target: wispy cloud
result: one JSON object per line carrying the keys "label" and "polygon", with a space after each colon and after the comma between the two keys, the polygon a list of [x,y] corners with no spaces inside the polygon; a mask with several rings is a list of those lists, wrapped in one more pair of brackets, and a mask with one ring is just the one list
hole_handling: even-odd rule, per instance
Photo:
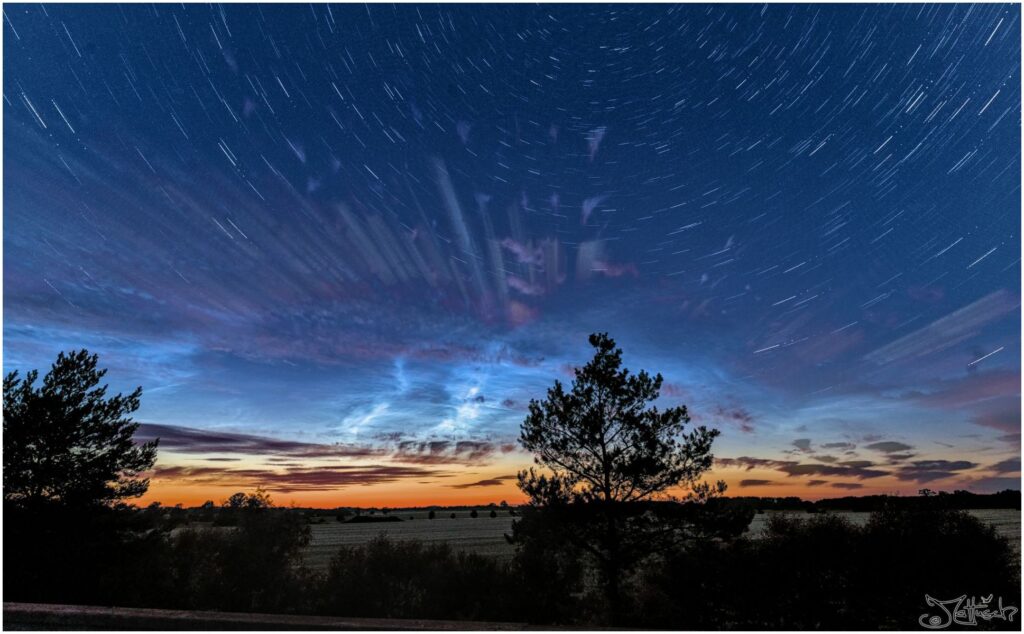
{"label": "wispy cloud", "polygon": [[946,460],[920,460],[901,466],[896,470],[895,475],[899,480],[923,483],[953,477],[966,470],[974,469],[979,464],[963,460],[952,461]]}
{"label": "wispy cloud", "polygon": [[999,474],[1006,473],[1021,472],[1021,461],[1020,457],[1016,457],[1001,461],[989,467],[989,469]]}
{"label": "wispy cloud", "polygon": [[506,475],[497,477],[480,480],[475,482],[450,485],[450,488],[461,489],[465,489],[481,487],[486,487],[499,486],[510,480],[516,480],[516,475]]}
{"label": "wispy cloud", "polygon": [[756,468],[780,471],[790,477],[808,476],[849,477],[861,479],[868,479],[886,476],[890,472],[871,468],[874,464],[869,461],[852,461],[840,464],[826,464],[808,463],[802,464],[797,461],[790,461],[743,456],[738,458],[722,458],[716,459],[716,466],[723,467],[738,467],[749,471]]}
{"label": "wispy cloud", "polygon": [[505,451],[503,447],[493,442],[480,440],[465,440],[461,441],[439,440],[427,441],[404,441],[399,443],[393,457],[397,462],[423,464],[480,464],[497,453]]}
{"label": "wispy cloud", "polygon": [[875,451],[889,454],[890,453],[902,452],[913,449],[913,447],[904,443],[893,441],[881,441],[866,445],[866,448]]}
{"label": "wispy cloud", "polygon": [[778,469],[790,476],[815,476],[838,477],[851,477],[861,479],[868,479],[886,476],[890,472],[858,466],[849,466],[818,464],[800,464],[784,466]]}
{"label": "wispy cloud", "polygon": [[755,429],[754,424],[755,418],[747,409],[736,406],[729,406],[717,405],[713,411],[713,415],[717,418],[728,423],[737,425],[742,432],[749,433],[754,433]]}
{"label": "wispy cloud", "polygon": [[811,439],[805,438],[801,438],[793,441],[792,444],[798,450],[802,452],[808,452],[812,451],[811,446]]}
{"label": "wispy cloud", "polygon": [[222,454],[271,455],[310,458],[339,457],[369,457],[385,455],[383,448],[364,445],[313,443],[278,439],[241,433],[210,431],[188,427],[151,423],[142,423],[134,436],[139,443],[159,439],[160,450],[188,454]]}
{"label": "wispy cloud", "polygon": [[790,461],[744,456],[736,458],[716,458],[715,462],[716,466],[729,468],[730,467],[742,468],[748,471],[758,468],[778,469],[784,466],[790,466],[798,464],[796,461]]}
{"label": "wispy cloud", "polygon": [[830,485],[831,487],[839,489],[855,490],[863,488],[864,485],[859,483],[848,483],[838,482]]}
{"label": "wispy cloud", "polygon": [[331,458],[382,459],[397,463],[427,465],[479,465],[488,463],[491,458],[514,451],[515,444],[484,440],[403,440],[400,435],[376,435],[371,443],[320,443],[296,441],[249,434],[205,430],[180,426],[147,423],[140,426],[134,437],[138,443],[160,439],[160,450],[218,461],[238,460],[234,456],[260,456],[271,462],[287,460]]}
{"label": "wispy cloud", "polygon": [[237,469],[213,467],[168,466],[156,468],[152,478],[155,483],[178,485],[200,485],[247,489],[262,487],[270,491],[292,492],[330,491],[356,486],[366,486],[406,480],[418,481],[424,478],[447,476],[447,472],[420,467],[387,465],[345,466],[341,464],[311,467],[301,466],[276,469]]}
{"label": "wispy cloud", "polygon": [[771,480],[763,479],[744,479],[739,481],[739,485],[741,488],[761,486],[772,484],[775,484],[775,482]]}

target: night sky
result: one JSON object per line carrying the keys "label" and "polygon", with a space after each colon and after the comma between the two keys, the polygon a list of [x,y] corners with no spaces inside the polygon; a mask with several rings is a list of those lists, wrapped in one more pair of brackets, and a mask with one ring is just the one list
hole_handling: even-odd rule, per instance
{"label": "night sky", "polygon": [[264,485],[279,503],[392,505],[519,500],[511,475],[531,461],[514,443],[528,402],[589,358],[588,333],[607,330],[623,348],[627,366],[665,375],[661,405],[688,404],[695,423],[721,428],[713,474],[730,483],[730,494],[824,496],[962,488],[982,492],[1020,486],[1021,23],[1019,5],[428,6],[424,5],[4,5],[3,370],[47,368],[58,351],[84,347],[99,354],[113,390],[144,389],[139,437],[163,439],[148,501],[193,504]]}

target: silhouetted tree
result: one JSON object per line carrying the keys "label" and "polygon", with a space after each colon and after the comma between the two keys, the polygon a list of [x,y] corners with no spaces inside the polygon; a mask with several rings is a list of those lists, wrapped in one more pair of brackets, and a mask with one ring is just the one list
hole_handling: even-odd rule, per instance
{"label": "silhouetted tree", "polygon": [[478,516],[478,512],[476,509],[472,509],[470,513],[470,517],[473,518],[477,518]]}
{"label": "silhouetted tree", "polygon": [[[3,430],[4,560],[5,599],[80,603],[100,600],[116,586],[118,578],[131,581],[146,564],[145,552],[159,542],[162,529],[171,527],[173,522],[164,522],[165,510],[157,507],[141,514],[128,509],[122,500],[142,495],[148,489],[148,480],[139,476],[154,465],[157,442],[135,445],[133,437],[138,425],[129,417],[139,406],[141,388],[128,395],[107,396],[107,387],[99,384],[106,372],[97,368],[97,357],[83,350],[60,354],[38,386],[38,371],[31,371],[22,379],[15,371],[4,377]],[[124,597],[136,592],[139,585],[124,589]]]}
{"label": "silhouetted tree", "polygon": [[238,492],[233,494],[226,499],[222,505],[225,508],[234,510],[244,508],[246,505],[247,495],[243,492]]}
{"label": "silhouetted tree", "polygon": [[251,494],[240,492],[230,495],[222,504],[221,509],[214,519],[214,526],[237,526],[244,511],[267,509],[273,506],[270,496],[262,488],[257,488],[255,492]]}
{"label": "silhouetted tree", "polygon": [[245,508],[252,510],[264,509],[273,507],[273,503],[269,495],[264,489],[257,487],[254,493],[248,495],[245,500]]}
{"label": "silhouetted tree", "polygon": [[435,519],[436,515],[436,514],[435,510],[430,510],[428,514],[428,519],[433,520],[431,519]]}
{"label": "silhouetted tree", "polygon": [[[665,496],[670,488],[693,485],[712,464],[711,445],[719,431],[698,427],[684,434],[689,419],[685,405],[661,410],[650,404],[659,397],[662,375],[652,377],[643,370],[634,375],[622,366],[621,351],[606,333],[590,335],[589,342],[596,350],[592,360],[574,372],[573,385],[568,392],[557,379],[543,401],[531,400],[528,415],[521,426],[521,446],[535,454],[535,462],[548,471],[539,473],[532,468],[518,474],[519,486],[532,505],[558,515],[573,526],[565,534],[596,559],[603,583],[606,602],[613,621],[620,615],[623,579],[644,556],[658,549],[664,537],[672,532],[650,512],[650,501]],[[720,482],[714,493],[724,492],[725,484]]]}
{"label": "silhouetted tree", "polygon": [[498,517],[497,516],[497,514],[496,510],[492,509],[489,514],[489,517],[494,518]]}
{"label": "silhouetted tree", "polygon": [[39,387],[34,387],[39,373],[33,369],[21,380],[16,371],[5,376],[3,414],[3,500],[27,507],[56,503],[63,506],[107,505],[122,499],[141,496],[148,488],[149,481],[139,475],[153,467],[158,441],[137,445],[132,438],[139,425],[128,416],[138,409],[142,390],[138,388],[130,394],[107,397],[107,385],[99,385],[107,370],[97,369],[97,356],[82,350],[68,354],[60,353]]}

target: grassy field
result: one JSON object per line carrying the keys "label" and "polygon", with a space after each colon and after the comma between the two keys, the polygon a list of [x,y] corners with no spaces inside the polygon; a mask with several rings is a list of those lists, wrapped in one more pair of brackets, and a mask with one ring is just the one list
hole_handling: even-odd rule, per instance
{"label": "grassy field", "polygon": [[[331,522],[311,525],[312,539],[304,555],[308,565],[315,568],[325,568],[331,556],[343,545],[356,545],[364,543],[383,533],[396,540],[418,540],[431,543],[448,542],[456,549],[503,558],[511,558],[513,548],[505,541],[504,534],[510,532],[513,518],[507,512],[501,513],[495,518],[490,518],[487,511],[481,511],[479,518],[470,518],[467,511],[457,512],[457,519],[451,519],[448,513],[438,513],[437,519],[427,519],[426,512],[394,513],[406,520],[401,522],[354,524]],[[415,519],[409,520],[411,514]]]}
{"label": "grassy field", "polygon": [[[348,524],[332,522],[311,525],[312,539],[305,552],[306,565],[318,569],[324,569],[339,546],[363,544],[383,533],[396,540],[418,540],[426,542],[447,542],[457,549],[505,559],[512,557],[513,549],[504,539],[504,534],[510,532],[514,518],[500,511],[497,518],[490,518],[486,510],[477,518],[470,518],[467,511],[459,511],[455,520],[449,517],[450,512],[438,512],[436,520],[428,520],[426,511],[393,512],[406,521],[386,523]],[[1021,513],[1015,510],[977,510],[969,511],[983,521],[994,524],[999,533],[1009,538],[1016,552],[1020,554],[1021,536]],[[763,527],[770,513],[755,515],[748,533],[756,535]],[[841,512],[854,524],[864,524],[870,514],[861,512]]]}

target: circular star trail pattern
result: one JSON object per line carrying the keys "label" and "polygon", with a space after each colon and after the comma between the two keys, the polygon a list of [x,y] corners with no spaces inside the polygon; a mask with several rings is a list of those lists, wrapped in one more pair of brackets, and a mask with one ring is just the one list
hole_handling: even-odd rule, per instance
{"label": "circular star trail pattern", "polygon": [[[873,467],[914,489],[924,473],[994,483],[1004,474],[987,463],[1019,456],[1020,288],[1020,8],[992,5],[653,6],[295,5],[5,6],[4,11],[4,336],[6,369],[44,367],[59,348],[89,346],[112,366],[111,380],[148,388],[141,417],[151,423],[309,440],[364,443],[393,457],[430,442],[481,442],[510,449],[527,401],[587,357],[586,334],[606,330],[624,346],[628,364],[666,374],[666,401],[687,401],[699,422],[724,428],[719,454],[776,471],[769,484],[828,470],[793,471],[792,465],[858,463],[832,475],[870,481]],[[958,465],[966,447],[992,457]],[[908,449],[866,449],[889,441]]]}

